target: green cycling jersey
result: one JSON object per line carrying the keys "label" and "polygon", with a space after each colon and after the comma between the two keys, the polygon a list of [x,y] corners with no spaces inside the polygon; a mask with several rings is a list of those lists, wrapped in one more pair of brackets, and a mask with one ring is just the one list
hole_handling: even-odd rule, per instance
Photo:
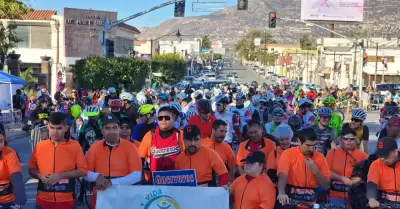
{"label": "green cycling jersey", "polygon": [[[332,115],[331,119],[329,121],[328,127],[334,129],[336,137],[338,137],[339,136],[342,129],[343,124],[342,119],[337,113],[333,112]],[[318,124],[319,120],[318,118],[319,117],[315,118],[314,124]]]}

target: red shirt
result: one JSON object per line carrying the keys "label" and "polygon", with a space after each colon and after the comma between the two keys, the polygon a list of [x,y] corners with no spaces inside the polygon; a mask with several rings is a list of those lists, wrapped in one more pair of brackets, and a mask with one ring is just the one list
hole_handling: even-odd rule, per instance
{"label": "red shirt", "polygon": [[212,114],[208,120],[204,122],[202,122],[199,115],[192,116],[189,120],[188,123],[188,125],[193,125],[197,126],[200,130],[201,134],[201,138],[207,138],[211,136],[212,128],[212,124],[216,119],[216,117]]}

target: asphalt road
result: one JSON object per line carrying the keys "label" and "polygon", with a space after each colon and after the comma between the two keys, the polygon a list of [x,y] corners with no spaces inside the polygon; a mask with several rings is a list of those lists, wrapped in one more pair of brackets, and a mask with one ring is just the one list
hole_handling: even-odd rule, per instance
{"label": "asphalt road", "polygon": [[[32,152],[31,147],[30,138],[31,137],[27,136],[16,139],[9,140],[9,146],[13,148],[19,155],[21,159],[21,163],[23,172],[23,176],[25,181],[29,179],[28,169],[27,166],[30,156]],[[238,79],[239,82],[250,82],[255,80],[260,83],[264,82],[266,80],[257,75],[255,71],[239,65],[234,65],[233,67],[224,69],[224,73],[229,72],[237,72],[239,78]],[[370,131],[369,153],[372,153],[375,149],[377,141],[375,134],[380,128],[379,119],[379,114],[376,110],[375,112],[369,112],[368,114],[367,121],[364,123],[369,127]],[[25,186],[28,198],[28,202],[24,208],[27,209],[34,209],[35,207],[36,189],[37,181],[32,179],[26,182]],[[80,209],[87,208],[80,205]]]}
{"label": "asphalt road", "polygon": [[236,72],[238,76],[239,77],[235,80],[238,82],[251,83],[252,81],[256,81],[260,84],[265,83],[268,85],[274,84],[274,82],[265,78],[266,77],[261,76],[255,71],[253,70],[253,66],[244,66],[237,64],[233,64],[232,67],[224,66],[223,74],[224,73]]}

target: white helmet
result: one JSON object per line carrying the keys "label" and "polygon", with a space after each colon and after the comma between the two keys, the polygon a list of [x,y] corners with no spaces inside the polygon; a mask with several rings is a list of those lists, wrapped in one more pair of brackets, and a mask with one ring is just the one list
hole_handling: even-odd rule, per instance
{"label": "white helmet", "polygon": [[177,96],[177,98],[182,99],[187,99],[188,97],[188,95],[186,93],[182,92],[180,92]]}
{"label": "white helmet", "polygon": [[236,93],[235,99],[245,99],[246,98],[244,93],[240,91]]}
{"label": "white helmet", "polygon": [[145,95],[144,94],[140,94],[140,92],[136,97],[138,105],[140,106],[145,104],[147,103],[147,99]]}
{"label": "white helmet", "polygon": [[257,94],[255,95],[253,95],[252,98],[252,103],[254,104],[258,104],[260,100],[260,96]]}
{"label": "white helmet", "polygon": [[201,95],[203,96],[203,91],[199,90],[197,90],[193,93],[193,97],[195,97],[193,99],[197,97]]}
{"label": "white helmet", "polygon": [[308,99],[304,98],[303,98],[299,100],[298,105],[299,106],[303,106],[301,105],[307,104],[312,105],[312,101]]}
{"label": "white helmet", "polygon": [[134,100],[134,96],[130,93],[128,92],[124,92],[122,93],[121,93],[119,97],[120,97],[121,100],[125,100],[132,101]]}
{"label": "white helmet", "polygon": [[365,121],[367,116],[367,114],[364,110],[360,109],[353,109],[351,113],[351,118],[354,119]]}

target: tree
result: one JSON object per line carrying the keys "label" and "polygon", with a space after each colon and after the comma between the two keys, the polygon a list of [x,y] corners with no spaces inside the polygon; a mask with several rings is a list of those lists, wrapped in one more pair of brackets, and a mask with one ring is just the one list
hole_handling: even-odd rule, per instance
{"label": "tree", "polygon": [[317,44],[316,39],[309,36],[309,34],[305,34],[300,37],[300,46],[302,50],[316,50],[317,48]]}
{"label": "tree", "polygon": [[254,39],[257,38],[261,38],[261,44],[277,43],[273,38],[273,36],[269,33],[268,32],[257,29],[252,29],[254,30],[249,30],[247,34],[241,39],[237,42],[235,46],[235,50],[241,58],[247,60],[252,61],[256,59],[256,57],[259,61],[261,58],[265,60],[266,59],[261,57],[270,57],[268,56],[270,55],[265,55],[265,53],[261,56],[262,52],[260,50],[256,50],[257,47],[254,44]]}
{"label": "tree", "polygon": [[90,89],[100,89],[112,87],[117,87],[123,83],[127,90],[135,91],[140,90],[145,83],[145,79],[147,78],[150,71],[149,67],[149,63],[138,58],[126,57],[119,57],[107,58],[94,56],[96,57],[89,57],[78,60],[76,62],[74,73],[75,73],[77,82],[80,87]]}
{"label": "tree", "polygon": [[[20,39],[17,38],[17,34],[13,31],[17,26],[11,25],[4,26],[2,22],[0,22],[0,69],[3,69],[4,63],[5,65],[5,60],[8,54],[10,49],[15,48]],[[0,19],[18,19],[29,11],[29,9],[23,1],[13,0],[4,0],[0,2]]]}
{"label": "tree", "polygon": [[206,35],[202,37],[201,47],[203,48],[210,49],[211,49],[211,44],[212,46],[211,39],[209,38],[210,37]]}
{"label": "tree", "polygon": [[161,83],[159,84],[174,84],[182,79],[186,75],[187,71],[187,66],[185,61],[177,54],[157,54],[152,58],[151,65],[151,69],[153,73],[160,73],[163,75],[160,77],[155,77],[152,82],[157,81]]}
{"label": "tree", "polygon": [[29,69],[24,70],[26,71],[20,72],[20,78],[24,79],[27,82],[25,86],[23,87],[25,88],[29,86],[34,86],[34,84],[38,82],[38,78],[33,75],[34,74],[34,70],[31,68],[27,68]]}

